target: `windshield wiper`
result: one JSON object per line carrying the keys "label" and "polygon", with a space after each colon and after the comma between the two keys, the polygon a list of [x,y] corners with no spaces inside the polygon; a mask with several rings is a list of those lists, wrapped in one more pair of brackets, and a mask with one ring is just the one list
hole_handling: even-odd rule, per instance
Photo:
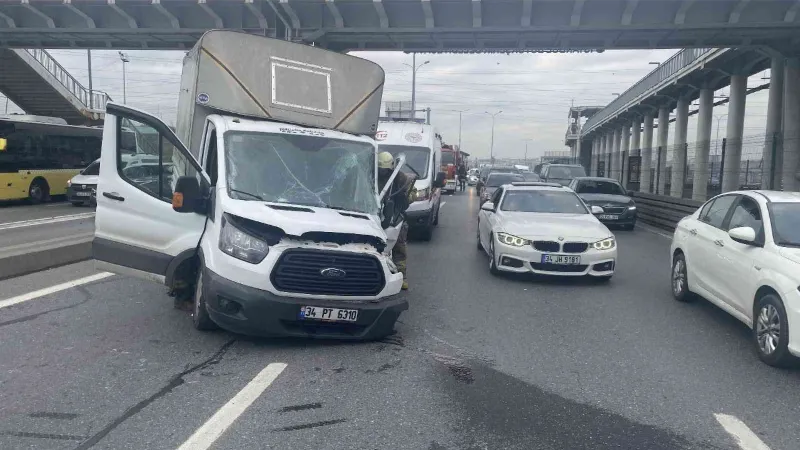
{"label": "windshield wiper", "polygon": [[250,193],[248,192],[235,189],[229,188],[230,191],[239,194],[245,195],[258,200],[265,201],[262,197],[256,194]]}

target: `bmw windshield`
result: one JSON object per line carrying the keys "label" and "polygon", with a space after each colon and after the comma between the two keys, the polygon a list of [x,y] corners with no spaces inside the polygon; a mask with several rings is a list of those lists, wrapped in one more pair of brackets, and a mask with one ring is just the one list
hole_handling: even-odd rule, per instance
{"label": "bmw windshield", "polygon": [[351,141],[312,136],[247,132],[226,132],[225,137],[225,165],[228,193],[231,198],[243,200],[272,202],[347,210],[377,215],[379,208],[376,197],[374,177],[375,163],[374,146],[365,142]]}

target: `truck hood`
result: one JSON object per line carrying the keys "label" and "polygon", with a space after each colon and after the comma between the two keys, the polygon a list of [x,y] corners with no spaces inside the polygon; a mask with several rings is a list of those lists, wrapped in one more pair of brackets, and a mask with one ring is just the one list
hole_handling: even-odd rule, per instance
{"label": "truck hood", "polygon": [[223,207],[224,212],[265,224],[280,228],[288,235],[298,237],[310,232],[317,232],[351,234],[375,237],[385,242],[387,238],[385,232],[381,227],[376,216],[357,212],[343,211],[317,207],[232,199],[226,198]]}
{"label": "truck hood", "polygon": [[552,214],[517,212],[504,212],[501,224],[504,231],[519,237],[527,239],[545,238],[554,239],[561,237],[566,240],[575,239],[583,239],[590,242],[600,240],[612,236],[611,232],[591,214]]}
{"label": "truck hood", "polygon": [[631,203],[631,199],[629,196],[608,194],[577,194],[588,204],[593,205],[602,206],[606,204],[627,204]]}

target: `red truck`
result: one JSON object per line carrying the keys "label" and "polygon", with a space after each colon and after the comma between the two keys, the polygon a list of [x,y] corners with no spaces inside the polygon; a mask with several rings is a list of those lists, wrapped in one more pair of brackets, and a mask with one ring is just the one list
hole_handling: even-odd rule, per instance
{"label": "red truck", "polygon": [[441,151],[441,171],[445,172],[445,185],[442,189],[442,192],[456,193],[457,185],[457,169],[459,165],[463,163],[461,153],[457,145],[453,145],[443,144]]}

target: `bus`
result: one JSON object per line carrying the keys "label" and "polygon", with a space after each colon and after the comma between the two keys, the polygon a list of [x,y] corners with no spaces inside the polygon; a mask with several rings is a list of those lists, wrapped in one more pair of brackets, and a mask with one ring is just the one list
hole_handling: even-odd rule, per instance
{"label": "bus", "polygon": [[50,200],[51,196],[66,194],[67,181],[100,157],[103,129],[99,128],[67,125],[63,119],[32,116],[2,116],[0,120],[0,201],[19,200],[27,199],[35,204]]}

